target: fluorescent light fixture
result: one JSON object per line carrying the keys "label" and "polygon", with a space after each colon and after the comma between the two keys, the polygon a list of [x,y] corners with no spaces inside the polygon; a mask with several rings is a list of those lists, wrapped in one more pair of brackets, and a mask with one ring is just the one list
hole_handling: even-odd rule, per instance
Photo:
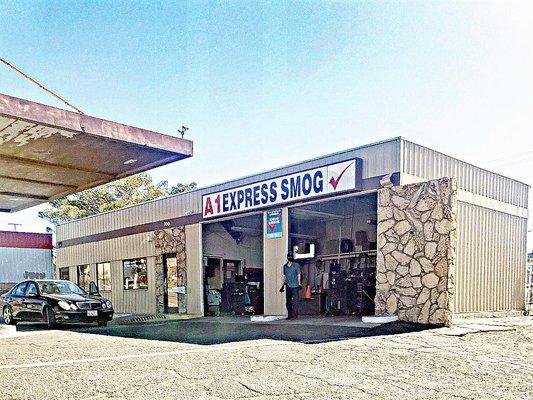
{"label": "fluorescent light fixture", "polygon": [[290,233],[289,235],[294,238],[301,239],[311,240],[315,240],[318,238],[315,236],[309,235],[297,233]]}

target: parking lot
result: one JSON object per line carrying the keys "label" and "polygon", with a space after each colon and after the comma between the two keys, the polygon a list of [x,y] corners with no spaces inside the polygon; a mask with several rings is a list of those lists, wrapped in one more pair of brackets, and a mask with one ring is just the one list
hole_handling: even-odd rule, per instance
{"label": "parking lot", "polygon": [[156,398],[161,399],[221,399],[244,398],[271,399],[281,398],[300,399],[332,398],[347,399],[489,399],[530,399],[533,395],[533,325],[530,317],[489,322],[487,332],[477,332],[468,328],[442,328],[413,332],[401,325],[370,329],[351,328],[351,335],[342,330],[324,329],[329,335],[307,333],[316,327],[302,324],[268,324],[260,326],[237,322],[229,323],[210,320],[178,321],[106,328],[45,330],[37,326],[20,326],[16,337],[0,338],[0,398],[13,399],[85,398],[94,399]]}

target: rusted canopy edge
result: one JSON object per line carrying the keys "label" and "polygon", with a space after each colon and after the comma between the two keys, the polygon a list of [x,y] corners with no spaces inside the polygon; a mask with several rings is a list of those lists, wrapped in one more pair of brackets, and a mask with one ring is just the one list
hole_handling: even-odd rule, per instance
{"label": "rusted canopy edge", "polygon": [[192,156],[193,150],[193,142],[188,140],[166,135],[148,130],[106,120],[22,99],[0,93],[0,115],[10,118],[15,118],[26,121],[79,133],[82,132],[114,140],[145,146],[164,151],[179,153],[186,157]]}

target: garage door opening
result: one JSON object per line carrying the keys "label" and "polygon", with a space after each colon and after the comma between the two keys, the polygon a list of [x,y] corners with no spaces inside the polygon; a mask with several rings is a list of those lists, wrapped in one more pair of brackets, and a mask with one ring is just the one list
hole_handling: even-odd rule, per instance
{"label": "garage door opening", "polygon": [[302,274],[302,289],[300,295],[300,315],[353,315],[358,317],[366,315],[374,315],[375,308],[374,303],[376,276],[377,198],[374,194],[328,201],[289,209],[290,233],[289,246],[301,266]]}
{"label": "garage door opening", "polygon": [[258,315],[263,314],[264,305],[263,288],[264,277],[263,270],[263,223],[262,214],[244,217],[203,225],[203,251],[204,273],[203,279],[204,289],[204,315],[214,316],[225,315]]}

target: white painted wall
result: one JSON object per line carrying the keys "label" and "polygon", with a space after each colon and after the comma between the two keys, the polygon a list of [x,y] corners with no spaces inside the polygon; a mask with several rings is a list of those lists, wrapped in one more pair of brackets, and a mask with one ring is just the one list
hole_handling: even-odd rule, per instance
{"label": "white painted wall", "polygon": [[213,232],[204,228],[203,241],[203,247],[204,257],[217,257],[232,260],[245,260],[245,267],[250,268],[263,268],[263,250],[262,237],[245,236],[243,241],[239,245],[222,227],[218,228]]}

